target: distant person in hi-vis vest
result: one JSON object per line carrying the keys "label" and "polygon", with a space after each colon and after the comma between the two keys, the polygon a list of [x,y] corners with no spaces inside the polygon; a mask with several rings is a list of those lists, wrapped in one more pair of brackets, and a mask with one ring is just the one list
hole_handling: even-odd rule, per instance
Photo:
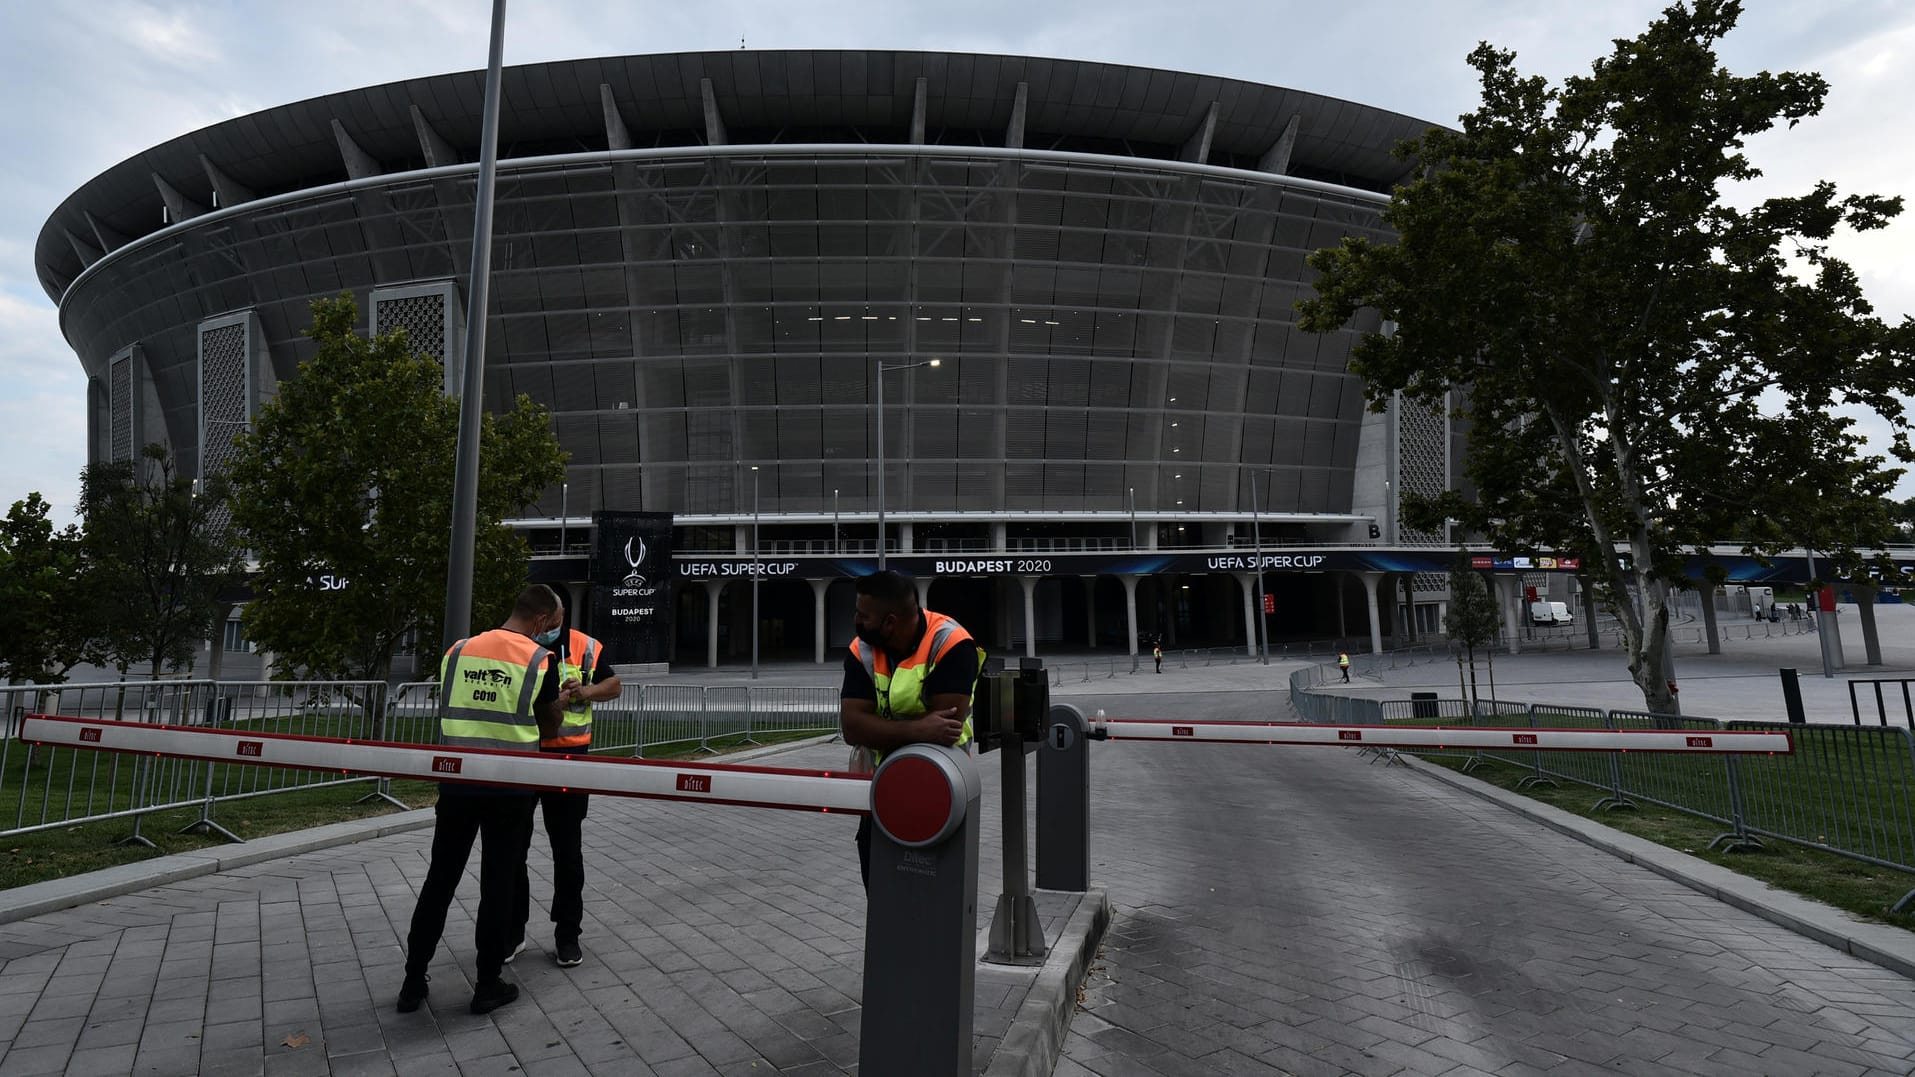
{"label": "distant person in hi-vis vest", "polygon": [[[477,980],[469,1008],[474,1014],[486,1014],[518,998],[518,986],[503,979],[502,970],[522,942],[525,922],[517,903],[523,887],[537,793],[530,789],[447,781],[440,784],[429,867],[410,923],[404,979],[396,1005],[400,1013],[416,1011],[429,993],[427,969],[439,946],[449,909],[476,838],[482,839],[480,894],[475,926]],[[510,616],[501,627],[458,641],[446,652],[441,667],[439,743],[452,747],[536,752],[542,739],[559,735],[563,716],[557,642],[565,614],[557,594],[545,585],[531,585],[520,592]]]}
{"label": "distant person in hi-vis vest", "polygon": [[[896,572],[883,571],[859,578],[856,584],[855,638],[850,645],[841,692],[841,726],[844,740],[855,748],[853,770],[873,770],[885,752],[918,743],[964,746],[972,742],[970,714],[984,652],[955,618],[921,609],[913,582]],[[861,819],[856,838],[863,880],[869,884],[872,822],[867,815]]]}
{"label": "distant person in hi-vis vest", "polygon": [[[588,793],[542,789],[538,795],[544,826],[552,851],[554,892],[550,913],[554,928],[554,961],[563,968],[581,965],[584,956],[579,941],[582,931],[584,876],[581,829],[589,808]],[[621,680],[605,658],[603,644],[576,628],[565,631],[558,639],[561,676],[560,702],[564,709],[562,724],[557,736],[540,739],[540,751],[547,753],[588,755],[592,738],[592,704],[617,699],[621,689]],[[529,920],[530,886],[521,894],[517,915],[521,925]]]}

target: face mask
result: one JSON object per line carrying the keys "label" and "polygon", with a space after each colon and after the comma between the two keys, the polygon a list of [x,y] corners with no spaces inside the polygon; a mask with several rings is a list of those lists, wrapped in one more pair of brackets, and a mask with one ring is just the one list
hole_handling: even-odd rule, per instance
{"label": "face mask", "polygon": [[549,647],[557,642],[562,630],[562,626],[556,626],[546,631],[537,634],[532,637],[538,645]]}

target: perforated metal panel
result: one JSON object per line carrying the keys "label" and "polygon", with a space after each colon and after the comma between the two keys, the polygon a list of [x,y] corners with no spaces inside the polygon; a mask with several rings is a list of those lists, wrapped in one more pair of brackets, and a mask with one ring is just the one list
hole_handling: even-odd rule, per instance
{"label": "perforated metal panel", "polygon": [[[1434,404],[1423,404],[1408,398],[1399,398],[1397,479],[1398,489],[1404,493],[1428,497],[1436,496],[1449,489],[1448,398],[1447,394]],[[1399,525],[1400,541],[1411,543],[1444,543],[1448,537],[1441,531],[1418,531]]]}
{"label": "perforated metal panel", "polygon": [[443,363],[447,353],[447,304],[444,294],[429,293],[378,299],[375,303],[373,322],[375,335],[405,329],[410,346],[415,353],[425,354]]}
{"label": "perforated metal panel", "polygon": [[206,476],[224,473],[235,455],[233,438],[245,429],[250,419],[247,364],[248,351],[247,325],[236,322],[202,329],[199,339],[200,369],[199,385],[201,426],[200,474]]}
{"label": "perforated metal panel", "polygon": [[110,460],[114,462],[132,460],[135,434],[133,430],[134,408],[133,392],[135,384],[132,355],[126,354],[111,361],[109,377],[110,411]]}

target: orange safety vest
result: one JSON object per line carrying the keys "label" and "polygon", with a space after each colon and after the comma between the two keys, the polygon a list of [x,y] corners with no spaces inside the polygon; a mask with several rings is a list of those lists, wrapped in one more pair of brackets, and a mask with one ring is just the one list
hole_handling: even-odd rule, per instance
{"label": "orange safety vest", "polygon": [[537,748],[539,732],[533,706],[547,673],[545,664],[550,652],[522,633],[504,629],[494,629],[455,643],[442,660],[441,683],[440,743],[451,746],[531,751]]}
{"label": "orange safety vest", "polygon": [[[596,668],[602,653],[602,645],[595,639],[576,629],[568,629],[565,648],[560,657],[561,682],[575,678],[585,684],[585,674]],[[561,728],[557,737],[541,739],[541,748],[565,748],[588,750],[592,739],[592,703],[580,702],[565,707]]]}
{"label": "orange safety vest", "polygon": [[[850,645],[851,653],[872,677],[877,693],[877,711],[886,720],[916,718],[928,712],[928,703],[922,692],[924,680],[937,664],[961,645],[968,644],[981,655],[982,651],[953,617],[924,610],[925,630],[915,650],[893,667],[883,648],[872,648],[855,638]],[[968,744],[972,738],[971,716],[967,712],[958,746]],[[874,763],[882,756],[872,751]],[[975,678],[972,701],[975,707]]]}

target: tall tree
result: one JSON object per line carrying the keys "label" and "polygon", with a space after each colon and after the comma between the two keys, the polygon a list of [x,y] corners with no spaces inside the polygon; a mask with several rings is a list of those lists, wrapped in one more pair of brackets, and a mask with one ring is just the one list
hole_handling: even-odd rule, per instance
{"label": "tall tree", "polygon": [[1499,610],[1481,575],[1471,568],[1468,553],[1460,551],[1450,571],[1448,582],[1450,596],[1445,616],[1444,628],[1452,642],[1463,649],[1458,655],[1459,680],[1467,657],[1469,677],[1468,697],[1473,707],[1478,698],[1475,659],[1477,649],[1488,650],[1498,634]]}
{"label": "tall tree", "polygon": [[[1559,87],[1517,73],[1514,54],[1481,44],[1468,59],[1480,76],[1483,103],[1454,131],[1434,129],[1398,150],[1427,166],[1420,178],[1396,191],[1384,215],[1400,237],[1389,245],[1354,239],[1312,256],[1319,294],[1298,304],[1304,327],[1327,333],[1371,308],[1395,329],[1364,336],[1350,361],[1376,403],[1395,390],[1430,400],[1451,386],[1468,387],[1469,473],[1480,493],[1482,527],[1499,545],[1565,541],[1593,555],[1587,573],[1619,621],[1632,675],[1653,712],[1675,711],[1663,670],[1672,592],[1683,578],[1685,555],[1732,534],[1758,555],[1799,543],[1840,551],[1853,542],[1833,524],[1848,504],[1885,494],[1898,472],[1866,453],[1842,405],[1868,406],[1891,423],[1898,458],[1910,452],[1899,394],[1915,391],[1915,325],[1885,325],[1864,298],[1854,271],[1828,251],[1838,229],[1880,229],[1901,211],[1899,199],[1839,194],[1832,184],[1739,209],[1725,199],[1736,184],[1760,175],[1742,151],[1747,137],[1818,113],[1828,88],[1816,74],[1733,75],[1718,65],[1715,47],[1741,14],[1734,0],[1699,0],[1670,7],[1646,30]],[[1539,488],[1574,500],[1573,534],[1561,534],[1562,515],[1533,498]]]}
{"label": "tall tree", "polygon": [[200,641],[213,637],[222,593],[234,588],[243,575],[243,566],[226,521],[224,484],[216,478],[200,483],[178,473],[164,445],[146,445],[136,460],[93,464],[83,472],[81,498],[87,599],[100,619],[101,654],[121,670],[144,663],[155,678],[166,668],[178,670],[191,663]]}
{"label": "tall tree", "polygon": [[14,503],[0,526],[0,608],[8,612],[0,622],[0,679],[35,684],[61,683],[76,664],[99,659],[99,632],[95,609],[87,597],[81,532],[75,524],[56,530],[50,519],[50,505],[36,492]]}
{"label": "tall tree", "polygon": [[[234,518],[258,564],[243,616],[248,636],[261,650],[274,652],[284,671],[329,678],[386,679],[394,651],[409,634],[428,649],[441,639],[459,403],[442,393],[443,371],[435,359],[412,352],[403,330],[369,339],[356,333],[357,309],[350,295],[314,303],[311,336],[318,348],[240,438],[232,470]],[[523,540],[499,522],[563,477],[564,458],[545,411],[521,395],[509,413],[486,416],[482,427],[474,606],[477,625],[501,621],[525,578],[529,552]]]}

